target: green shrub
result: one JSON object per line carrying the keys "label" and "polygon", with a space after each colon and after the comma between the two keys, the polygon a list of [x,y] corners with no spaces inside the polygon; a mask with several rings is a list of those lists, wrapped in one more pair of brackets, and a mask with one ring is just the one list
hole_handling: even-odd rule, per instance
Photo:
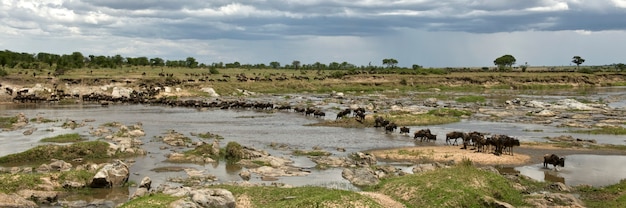
{"label": "green shrub", "polygon": [[239,160],[243,158],[243,147],[239,144],[236,142],[230,142],[226,145],[225,150],[225,159],[230,160]]}

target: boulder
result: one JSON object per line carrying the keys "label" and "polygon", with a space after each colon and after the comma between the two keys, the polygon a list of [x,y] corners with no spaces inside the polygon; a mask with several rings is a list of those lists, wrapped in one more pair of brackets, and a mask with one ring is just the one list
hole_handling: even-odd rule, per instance
{"label": "boulder", "polygon": [[224,208],[236,208],[236,203],[235,198],[231,192],[225,189],[198,189],[200,190],[195,190],[191,192],[191,201],[200,206],[201,207]]}
{"label": "boulder", "polygon": [[0,193],[0,207],[7,208],[35,208],[39,206],[35,203],[35,202],[27,200],[23,198],[16,194],[10,194]]}
{"label": "boulder", "polygon": [[239,175],[243,180],[248,181],[250,180],[251,176],[251,172],[247,170],[243,170],[245,171],[241,171],[239,174]]}
{"label": "boulder", "polygon": [[131,199],[133,199],[144,196],[147,194],[148,194],[149,190],[145,188],[141,187],[137,189],[130,198]]}
{"label": "boulder", "polygon": [[27,190],[20,190],[16,193],[19,195],[23,198],[32,200],[37,203],[40,204],[49,204],[53,203],[57,201],[59,196],[58,192],[54,191],[47,191]]}
{"label": "boulder", "polygon": [[208,93],[210,97],[218,97],[220,96],[214,89],[209,87],[204,87],[206,88],[201,88],[201,91],[204,92]]}
{"label": "boulder", "polygon": [[495,198],[488,196],[484,196],[482,199],[482,203],[485,207],[500,208],[515,208],[514,206],[508,203],[497,200]]}
{"label": "boulder", "polygon": [[380,182],[375,172],[371,169],[367,167],[362,167],[358,168],[354,168],[354,169],[347,168],[342,171],[342,177],[346,179],[356,186],[369,186],[378,184]]}
{"label": "boulder", "polygon": [[365,167],[378,164],[377,163],[377,160],[375,156],[371,154],[367,153],[358,152],[350,154],[350,157],[354,162],[355,165],[361,167]]}
{"label": "boulder", "polygon": [[50,170],[57,171],[68,171],[72,168],[72,164],[66,162],[62,160],[56,160],[49,164]]}
{"label": "boulder", "polygon": [[128,165],[117,159],[114,163],[107,164],[98,171],[93,178],[90,187],[95,188],[101,188],[120,187],[124,185],[128,180],[130,174]]}
{"label": "boulder", "polygon": [[412,170],[413,173],[418,173],[430,171],[433,171],[438,168],[437,167],[436,165],[432,163],[427,163],[429,164],[419,164],[415,166]]}
{"label": "boulder", "polygon": [[140,183],[139,188],[146,188],[148,190],[152,189],[151,188],[151,181],[152,183],[151,179],[147,176],[143,178]]}

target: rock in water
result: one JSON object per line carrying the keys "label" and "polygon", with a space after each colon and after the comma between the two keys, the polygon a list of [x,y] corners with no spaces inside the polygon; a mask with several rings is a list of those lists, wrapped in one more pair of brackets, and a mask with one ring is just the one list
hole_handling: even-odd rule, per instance
{"label": "rock in water", "polygon": [[93,178],[90,187],[95,188],[103,188],[120,187],[124,185],[128,180],[130,174],[128,165],[117,159],[114,163],[106,165],[100,169]]}

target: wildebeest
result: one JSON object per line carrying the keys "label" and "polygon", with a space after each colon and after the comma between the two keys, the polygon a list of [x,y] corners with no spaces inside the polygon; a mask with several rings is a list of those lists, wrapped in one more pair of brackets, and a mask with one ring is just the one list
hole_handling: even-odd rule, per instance
{"label": "wildebeest", "polygon": [[351,114],[352,112],[353,111],[349,108],[345,109],[337,113],[337,115],[336,119],[338,119],[343,118],[343,117]]}
{"label": "wildebeest", "polygon": [[395,123],[391,122],[392,123],[387,123],[389,124],[385,125],[385,130],[386,134],[387,132],[391,132],[395,131],[396,128],[397,130],[397,125]]}
{"label": "wildebeest", "polygon": [[548,168],[548,164],[552,164],[554,166],[555,170],[558,170],[557,167],[558,166],[564,167],[564,163],[565,159],[564,157],[559,157],[555,154],[547,154],[545,155],[544,156],[544,160],[543,164],[544,168]]}
{"label": "wildebeest", "polygon": [[504,153],[507,153],[507,149],[509,154],[513,156],[512,150],[513,146],[520,146],[520,144],[519,140],[518,140],[506,135],[497,135],[497,134],[492,136],[490,140],[488,140],[488,143],[496,147],[494,152],[496,155],[500,155]]}
{"label": "wildebeest", "polygon": [[405,126],[402,126],[400,129],[400,134],[409,134],[410,130],[411,129]]}
{"label": "wildebeest", "polygon": [[454,131],[446,134],[446,144],[451,144],[450,140],[454,139],[454,143],[452,144],[457,144],[457,139],[460,138],[464,140],[466,137],[467,139],[467,134],[463,132],[455,131]]}
{"label": "wildebeest", "polygon": [[381,117],[376,117],[375,120],[375,127],[385,127],[390,124],[390,121],[385,119]]}
{"label": "wildebeest", "polygon": [[[420,138],[420,142],[424,140],[425,139],[429,139],[429,135],[433,135],[432,134],[430,130],[431,129],[422,129],[414,133],[414,139]],[[436,136],[435,137],[436,139]]]}

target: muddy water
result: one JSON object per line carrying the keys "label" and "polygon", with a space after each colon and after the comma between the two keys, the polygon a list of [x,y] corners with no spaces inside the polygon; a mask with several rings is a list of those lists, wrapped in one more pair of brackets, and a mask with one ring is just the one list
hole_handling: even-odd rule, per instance
{"label": "muddy water", "polygon": [[626,157],[622,156],[598,155],[591,155],[582,154],[578,155],[570,155],[566,157],[565,167],[559,167],[556,171],[551,164],[548,168],[544,168],[542,164],[536,164],[514,168],[522,174],[540,181],[562,182],[571,186],[581,185],[604,186],[614,184],[625,178],[626,178]]}
{"label": "muddy water", "polygon": [[[233,140],[243,145],[266,150],[273,155],[285,155],[295,161],[294,166],[308,168],[316,165],[307,158],[289,155],[292,149],[310,149],[315,146],[331,152],[336,156],[344,156],[349,153],[373,149],[412,146],[416,145],[411,137],[397,134],[385,134],[383,129],[369,128],[361,129],[305,126],[320,120],[291,112],[278,112],[272,113],[249,110],[223,110],[215,109],[201,110],[186,108],[140,105],[111,105],[107,107],[89,104],[64,105],[48,104],[0,105],[0,116],[13,116],[21,112],[29,118],[40,116],[57,122],[40,124],[32,123],[26,128],[38,128],[32,135],[26,136],[21,133],[26,129],[0,132],[0,156],[24,151],[40,144],[39,139],[76,132],[91,140],[99,139],[89,134],[90,129],[109,122],[120,122],[126,126],[141,122],[146,133],[142,138],[143,146],[150,154],[135,159],[135,163],[131,167],[131,180],[139,182],[144,176],[149,176],[153,181],[153,187],[166,182],[166,178],[184,176],[185,172],[156,172],[151,169],[162,167],[180,166],[198,169],[218,177],[218,182],[241,181],[238,175],[242,168],[235,165],[228,165],[223,162],[203,165],[187,164],[174,164],[163,162],[167,153],[184,149],[160,149],[164,144],[154,140],[170,129],[182,133],[196,141],[201,141],[190,133],[209,133],[222,135],[225,139],[219,143],[223,145]],[[477,131],[509,135],[524,141],[545,141],[544,137],[552,137],[567,134],[580,139],[595,139],[598,143],[626,145],[623,136],[575,134],[567,133],[568,129],[536,124],[506,123],[472,120],[464,120],[457,123],[425,127],[421,126],[410,126],[412,132],[422,128],[430,128],[433,133],[439,135],[436,143],[441,145],[445,143],[445,134],[451,131]],[[568,157],[565,168],[554,173],[542,168],[540,164],[516,168],[522,173],[540,180],[547,178],[562,178],[567,185],[586,184],[601,186],[618,182],[622,178],[626,178],[624,170],[614,171],[616,161],[626,162],[626,156],[609,156],[573,155]],[[314,169],[310,175],[302,177],[280,177],[276,182],[290,184],[296,186],[311,185],[353,190],[358,190],[341,177],[341,169],[318,170]],[[596,99],[622,96],[608,105],[619,108],[624,106],[624,93],[619,89],[600,94],[593,94]],[[74,120],[80,123],[87,119],[86,126],[75,129],[64,129],[60,126],[67,120]],[[335,106],[344,107],[337,104],[328,104],[325,108],[327,115],[324,119],[331,120],[336,116],[331,108]],[[291,150],[277,150],[268,146],[273,143],[286,144]],[[566,95],[556,95],[550,98],[529,95],[529,97],[543,98],[537,100],[571,98]],[[403,170],[410,172],[411,166],[401,165]],[[257,177],[252,177],[251,182],[263,182]],[[336,151],[337,147],[345,148],[345,152]]]}

